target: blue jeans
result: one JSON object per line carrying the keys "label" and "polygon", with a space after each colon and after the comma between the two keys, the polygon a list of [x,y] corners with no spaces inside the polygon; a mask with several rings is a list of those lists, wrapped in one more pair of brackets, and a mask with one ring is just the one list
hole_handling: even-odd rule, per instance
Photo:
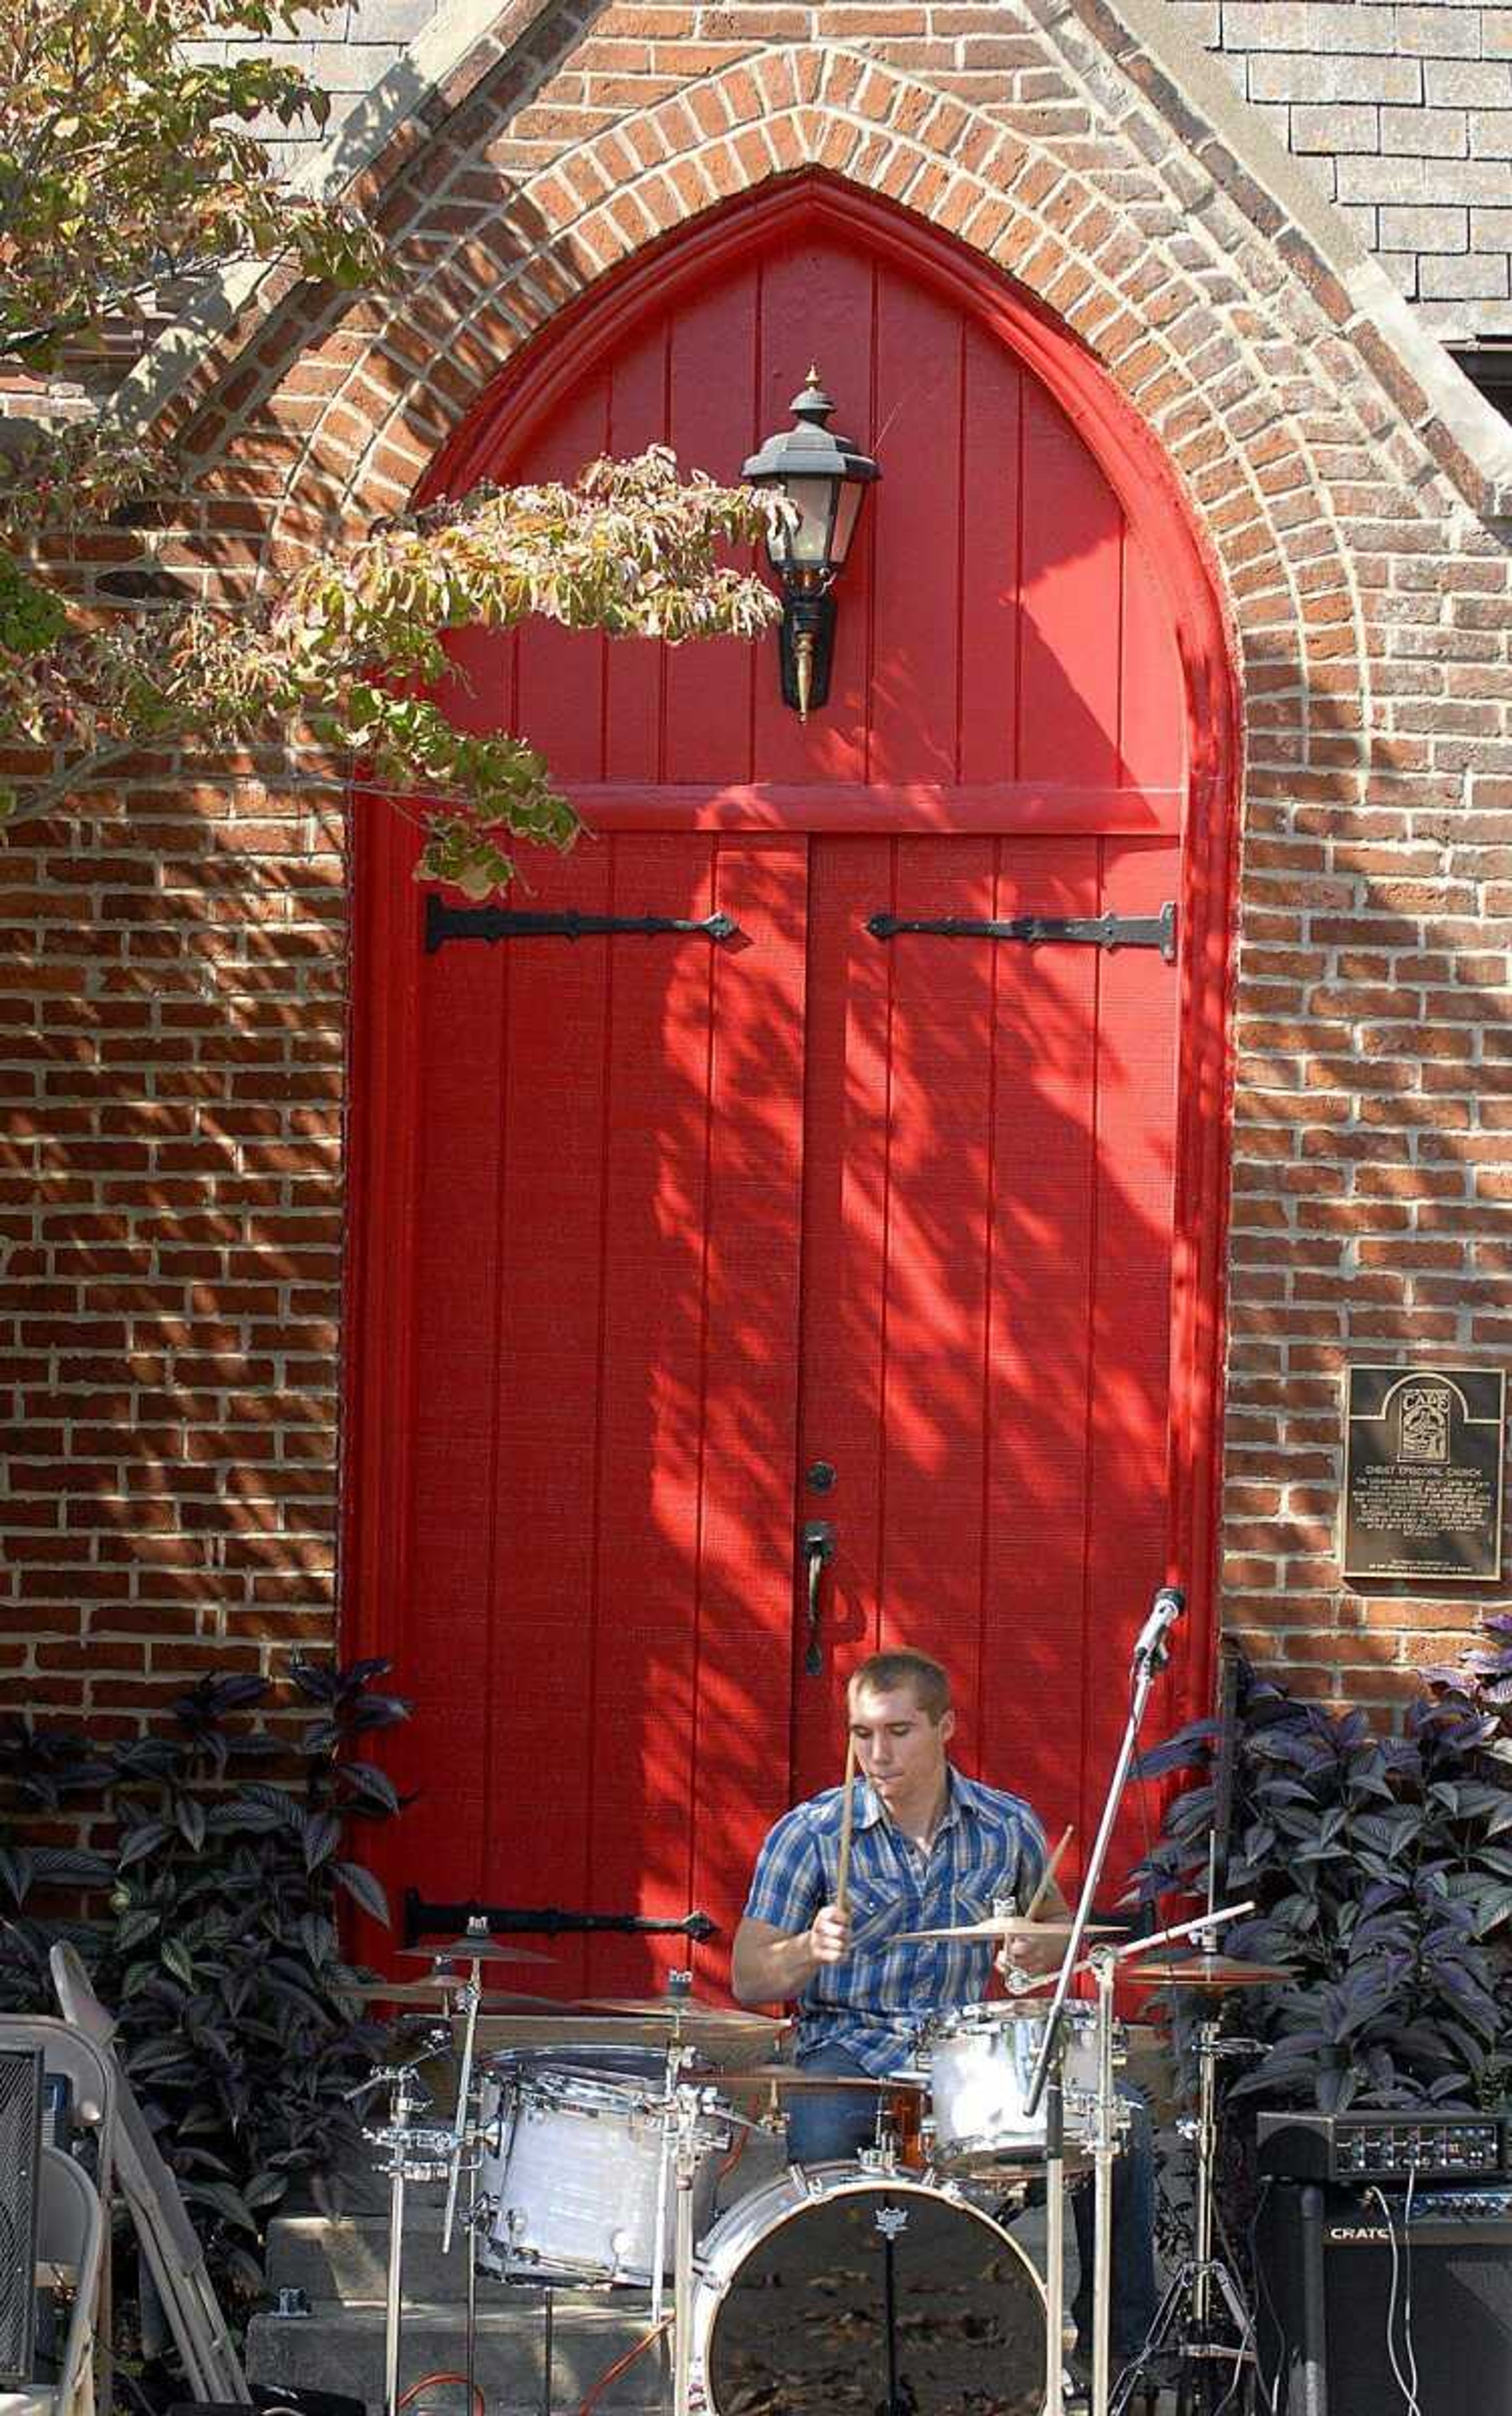
{"label": "blue jeans", "polygon": [[[1155,2167],[1152,2122],[1147,2101],[1140,2091],[1121,2082],[1120,2092],[1131,2110],[1124,2149],[1113,2167],[1111,2200],[1111,2299],[1110,2329],[1113,2359],[1124,2363],[1142,2347],[1157,2311],[1159,2295],[1154,2256]],[[878,2094],[871,2091],[794,2093],[788,2112],[787,2137],[791,2160],[804,2165],[852,2159],[874,2142]],[[1080,2343],[1091,2345],[1095,2208],[1090,2177],[1072,2190],[1072,2205],[1081,2276],[1070,2306]],[[865,2069],[842,2048],[829,2046],[802,2057],[800,2069],[866,2078]]]}
{"label": "blue jeans", "polygon": [[[874,2145],[878,2098],[876,2091],[847,2090],[832,2092],[795,2092],[790,2103],[787,2120],[788,2151],[791,2161],[803,2165],[854,2159],[863,2149]],[[853,2077],[867,2076],[864,2067],[844,2049],[831,2046],[800,2058],[800,2069]]]}

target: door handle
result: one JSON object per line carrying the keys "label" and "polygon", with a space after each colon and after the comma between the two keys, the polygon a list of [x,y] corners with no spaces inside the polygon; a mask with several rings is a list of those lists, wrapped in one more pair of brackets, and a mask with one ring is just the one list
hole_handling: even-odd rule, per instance
{"label": "door handle", "polygon": [[820,1639],[821,1605],[820,1594],[824,1567],[836,1556],[836,1537],[833,1523],[824,1520],[811,1520],[804,1523],[800,1535],[800,1547],[806,1573],[807,1601],[807,1644],[805,1663],[806,1674],[818,1675],[823,1671],[823,1655]]}

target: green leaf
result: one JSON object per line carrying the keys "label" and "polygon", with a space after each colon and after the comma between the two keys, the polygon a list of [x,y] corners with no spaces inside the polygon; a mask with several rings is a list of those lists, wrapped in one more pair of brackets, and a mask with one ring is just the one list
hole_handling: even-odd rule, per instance
{"label": "green leaf", "polygon": [[336,1883],[345,1890],[370,1916],[386,1927],[391,1924],[386,1895],[380,1881],[371,1873],[360,1866],[346,1861],[336,1861],[331,1865],[331,1875]]}
{"label": "green leaf", "polygon": [[164,1940],[160,1950],[160,1960],[164,1968],[186,1987],[192,1987],[195,1974],[192,1960],[181,1940],[172,1938]]}

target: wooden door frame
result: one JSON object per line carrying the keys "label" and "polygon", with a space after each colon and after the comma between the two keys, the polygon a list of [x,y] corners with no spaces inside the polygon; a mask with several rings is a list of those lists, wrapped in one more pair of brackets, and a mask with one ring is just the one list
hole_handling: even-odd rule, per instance
{"label": "wooden door frame", "polygon": [[[1183,668],[1190,768],[1185,800],[1136,790],[1066,793],[1015,782],[986,791],[916,786],[869,795],[868,827],[918,832],[1070,830],[1135,834],[1183,825],[1177,1116],[1172,1258],[1172,1349],[1168,1455],[1168,1578],[1187,1587],[1189,1613],[1172,1661],[1180,1717],[1209,1709],[1215,1655],[1232,1088],[1232,934],[1235,917],[1241,700],[1216,559],[1187,494],[1154,434],[1072,331],[980,255],[893,204],[816,170],[776,181],[651,244],[565,309],[489,386],[420,481],[416,506],[465,491],[528,439],[642,320],[685,303],[759,248],[824,233],[882,254],[975,318],[1041,382],[1070,420],[1112,488],[1163,594]],[[398,910],[391,875],[394,836],[371,830],[372,808],[355,815],[348,1241],[344,1327],[341,1615],[348,1648],[379,1653],[386,1641],[376,1593],[401,1590],[408,1546],[396,1477],[408,1444],[414,1377],[405,1338],[389,1328],[376,1349],[375,1301],[387,1265],[406,1253],[418,1082],[418,953]],[[599,828],[837,830],[854,823],[859,799],[846,789],[668,789],[656,794],[584,785],[571,793],[586,822]],[[385,1014],[371,1012],[368,967],[383,966],[391,987]]]}

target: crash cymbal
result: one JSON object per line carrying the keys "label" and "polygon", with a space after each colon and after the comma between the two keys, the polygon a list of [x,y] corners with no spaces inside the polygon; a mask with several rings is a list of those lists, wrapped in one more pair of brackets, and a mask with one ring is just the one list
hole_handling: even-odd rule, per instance
{"label": "crash cymbal", "polygon": [[[991,1916],[974,1924],[898,1934],[895,1942],[954,1940],[1034,1940],[1045,1942],[1064,1943],[1073,1935],[1070,1922],[1032,1920],[1022,1916]],[[1083,1938],[1122,1933],[1120,1925],[1089,1923],[1082,1931]]]}
{"label": "crash cymbal", "polygon": [[1218,1955],[1161,1958],[1157,1954],[1145,1962],[1132,1960],[1123,1967],[1124,1975],[1152,1986],[1177,1988],[1212,1989],[1239,1988],[1293,1982],[1295,1975],[1289,1968],[1236,1959]]}
{"label": "crash cymbal", "polygon": [[926,2084],[920,2076],[863,2076],[809,2071],[789,2064],[766,2063],[732,2071],[713,2071],[699,2077],[709,2080],[720,2092],[732,2093],[748,2088],[788,2091],[923,2091]]}
{"label": "crash cymbal", "polygon": [[427,1946],[415,1946],[398,1950],[401,1959],[422,1959],[431,1963],[478,1961],[522,1963],[543,1965],[552,1963],[555,1957],[538,1951],[511,1945],[482,1935],[463,1936]]}

